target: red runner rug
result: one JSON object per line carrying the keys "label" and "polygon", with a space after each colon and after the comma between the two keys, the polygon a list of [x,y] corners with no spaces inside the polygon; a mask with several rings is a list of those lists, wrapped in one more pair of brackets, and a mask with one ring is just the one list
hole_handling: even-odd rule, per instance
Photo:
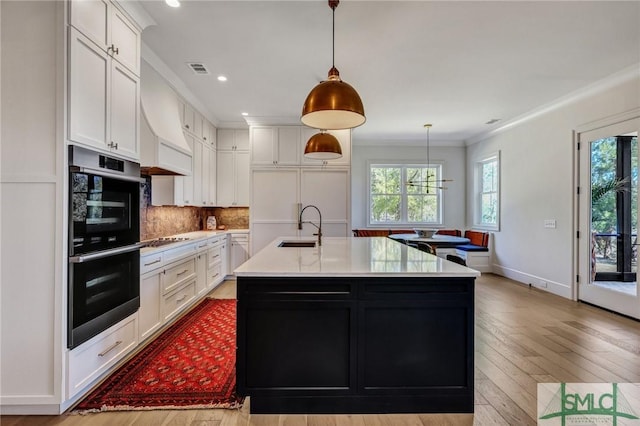
{"label": "red runner rug", "polygon": [[74,411],[102,411],[195,408],[239,408],[244,400],[236,394],[235,350],[236,346],[236,301],[231,299],[205,299],[147,346],[113,374],[76,407]]}

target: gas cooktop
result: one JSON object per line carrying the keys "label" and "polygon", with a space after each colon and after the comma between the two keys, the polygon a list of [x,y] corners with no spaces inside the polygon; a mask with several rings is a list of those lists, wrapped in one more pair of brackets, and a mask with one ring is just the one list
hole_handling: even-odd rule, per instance
{"label": "gas cooktop", "polygon": [[186,237],[168,237],[164,238],[158,238],[153,240],[147,241],[143,243],[143,247],[158,247],[177,242],[186,241],[190,240],[190,238]]}

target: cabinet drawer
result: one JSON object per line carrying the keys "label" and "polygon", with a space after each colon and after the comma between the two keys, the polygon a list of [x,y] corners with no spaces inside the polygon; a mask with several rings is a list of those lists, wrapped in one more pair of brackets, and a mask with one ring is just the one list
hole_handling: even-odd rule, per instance
{"label": "cabinet drawer", "polygon": [[149,271],[153,270],[162,266],[163,262],[163,256],[161,252],[160,253],[152,254],[144,256],[141,256],[140,261],[140,274],[142,275]]}
{"label": "cabinet drawer", "polygon": [[218,246],[216,247],[210,248],[208,251],[208,266],[211,267],[211,266],[221,262],[222,256],[222,246]]}
{"label": "cabinet drawer", "polygon": [[90,384],[122,358],[137,345],[137,314],[135,314],[68,353],[68,396],[71,397]]}
{"label": "cabinet drawer", "polygon": [[246,234],[231,234],[231,240],[235,242],[248,242],[249,238],[249,235],[245,233]]}
{"label": "cabinet drawer", "polygon": [[173,292],[165,296],[163,304],[163,316],[165,321],[172,317],[186,306],[195,298],[196,292],[196,281],[192,280]]}
{"label": "cabinet drawer", "polygon": [[195,278],[196,269],[195,258],[192,258],[175,265],[170,265],[165,271],[163,278],[163,293],[167,293],[180,286],[185,282],[191,279]]}
{"label": "cabinet drawer", "polygon": [[217,264],[210,267],[207,272],[207,287],[211,287],[216,285],[222,281],[224,277],[222,275],[222,265],[219,261]]}
{"label": "cabinet drawer", "polygon": [[196,243],[195,244],[195,250],[198,252],[202,250],[204,250],[209,247],[210,243],[209,240],[203,240]]}

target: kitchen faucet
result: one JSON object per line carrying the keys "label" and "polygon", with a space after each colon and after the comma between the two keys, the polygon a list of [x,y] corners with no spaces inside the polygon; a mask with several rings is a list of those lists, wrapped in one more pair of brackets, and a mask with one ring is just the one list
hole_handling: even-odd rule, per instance
{"label": "kitchen faucet", "polygon": [[[314,205],[308,205],[300,210],[298,222],[298,229],[301,230],[303,229],[303,223],[309,223],[315,226],[318,230],[317,234],[312,234],[318,236],[318,246],[321,246],[322,228],[322,216],[319,208]],[[319,226],[314,223],[310,221],[302,222],[302,217],[304,210],[309,207],[315,208],[318,213],[319,217]]]}

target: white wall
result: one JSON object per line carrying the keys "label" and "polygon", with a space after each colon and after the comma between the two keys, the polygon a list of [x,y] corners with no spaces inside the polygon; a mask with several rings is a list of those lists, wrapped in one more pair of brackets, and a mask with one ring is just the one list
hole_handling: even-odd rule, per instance
{"label": "white wall", "polygon": [[[563,106],[500,132],[467,148],[467,170],[471,170],[474,160],[479,157],[499,150],[501,155],[501,229],[492,235],[493,261],[493,271],[522,282],[540,286],[542,281],[548,282],[547,290],[571,298],[575,274],[573,260],[575,230],[573,220],[574,188],[574,157],[573,132],[578,128],[593,121],[640,107],[640,75],[636,71],[634,76],[598,91],[592,90],[590,95],[584,96],[573,102],[565,102]],[[473,214],[472,195],[471,190],[467,195],[467,223],[472,223]],[[556,219],[557,229],[545,229],[542,222],[546,219]],[[472,188],[472,174],[467,174],[467,188]]]}
{"label": "white wall", "polygon": [[[352,228],[365,228],[367,224],[367,198],[368,190],[367,186],[368,162],[382,160],[391,161],[398,160],[415,161],[419,160],[426,161],[426,148],[422,146],[400,146],[401,142],[389,141],[386,146],[353,145],[352,160]],[[443,161],[443,177],[454,180],[445,185],[449,188],[443,192],[443,210],[444,228],[455,228],[465,230],[465,182],[466,178],[465,169],[465,154],[466,148],[461,146],[449,147],[431,146],[430,157],[432,162]]]}

